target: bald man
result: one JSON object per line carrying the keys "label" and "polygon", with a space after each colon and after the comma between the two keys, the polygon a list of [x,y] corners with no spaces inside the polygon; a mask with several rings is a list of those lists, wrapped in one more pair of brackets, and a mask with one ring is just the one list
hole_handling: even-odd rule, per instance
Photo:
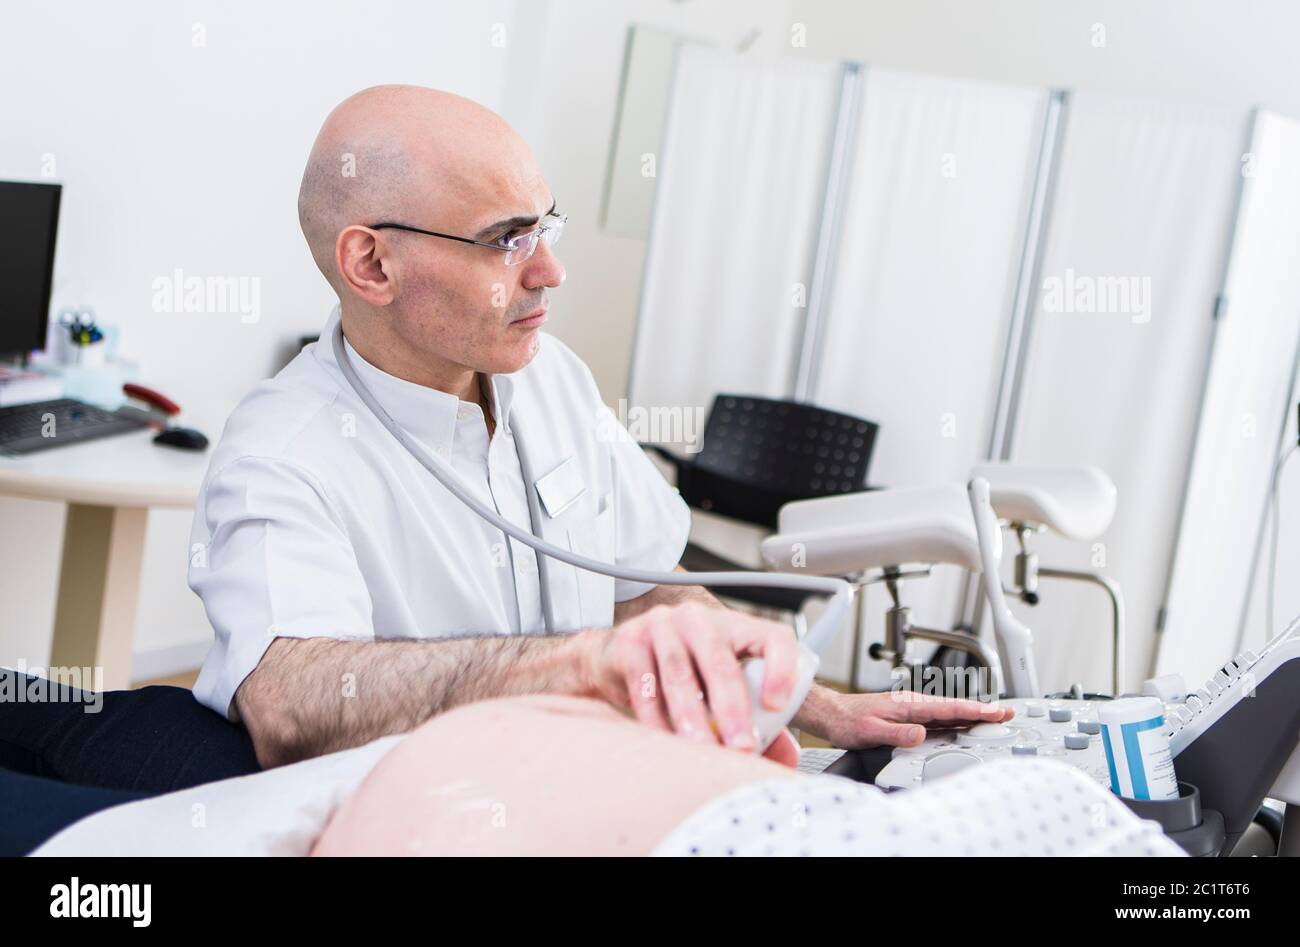
{"label": "bald man", "polygon": [[[314,260],[339,299],[318,341],[247,397],[231,416],[212,458],[195,514],[189,583],[203,601],[216,638],[194,690],[200,701],[248,728],[262,766],[283,764],[406,731],[443,710],[489,697],[548,692],[603,698],[649,726],[748,752],[755,748],[752,714],[738,659],[753,654],[769,659],[760,699],[773,710],[789,703],[797,651],[788,627],[726,609],[698,587],[657,587],[618,581],[551,561],[547,589],[556,628],[545,627],[536,553],[479,519],[436,481],[364,407],[342,375],[330,341],[341,331],[347,360],[407,434],[451,465],[465,487],[525,530],[533,503],[542,538],[624,567],[675,570],[690,527],[689,510],[604,407],[587,367],[558,340],[543,333],[550,298],[566,274],[553,249],[566,220],[527,146],[498,115],[462,97],[422,88],[384,85],[351,96],[328,116],[310,153],[299,194],[300,223]],[[919,743],[927,720],[1001,720],[1001,712],[965,701],[895,701],[888,695],[843,696],[815,687],[795,723],[842,746]]]}

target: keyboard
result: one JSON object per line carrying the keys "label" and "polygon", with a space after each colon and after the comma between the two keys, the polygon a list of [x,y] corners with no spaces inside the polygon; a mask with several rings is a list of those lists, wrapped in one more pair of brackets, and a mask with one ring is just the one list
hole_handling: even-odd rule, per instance
{"label": "keyboard", "polygon": [[0,408],[0,454],[13,455],[27,454],[50,448],[138,430],[148,426],[138,413],[110,411],[72,399],[58,399]]}
{"label": "keyboard", "polygon": [[844,755],[845,751],[837,748],[801,748],[797,771],[803,774],[812,775],[821,774],[833,763]]}

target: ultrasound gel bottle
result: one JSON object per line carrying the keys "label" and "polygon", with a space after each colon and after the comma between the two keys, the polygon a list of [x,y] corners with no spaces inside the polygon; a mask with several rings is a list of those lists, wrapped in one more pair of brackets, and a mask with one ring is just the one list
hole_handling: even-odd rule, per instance
{"label": "ultrasound gel bottle", "polygon": [[1101,733],[1112,789],[1115,794],[1129,799],[1152,800],[1178,799],[1179,793],[1168,737],[1165,733],[1164,706],[1157,697],[1133,697],[1098,703]]}

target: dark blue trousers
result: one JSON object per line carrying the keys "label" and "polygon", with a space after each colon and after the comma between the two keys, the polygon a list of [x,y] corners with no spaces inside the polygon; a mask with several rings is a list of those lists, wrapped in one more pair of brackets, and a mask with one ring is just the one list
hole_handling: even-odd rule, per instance
{"label": "dark blue trousers", "polygon": [[255,772],[259,769],[248,732],[198,703],[187,689],[165,686],[93,694],[0,668],[0,855],[23,855],[72,822],[107,807],[205,783]]}

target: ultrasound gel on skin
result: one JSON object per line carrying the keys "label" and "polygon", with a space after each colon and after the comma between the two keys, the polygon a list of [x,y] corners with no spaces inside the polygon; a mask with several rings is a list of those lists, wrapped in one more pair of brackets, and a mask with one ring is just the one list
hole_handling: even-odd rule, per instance
{"label": "ultrasound gel on skin", "polygon": [[1105,752],[1113,792],[1122,797],[1141,800],[1178,799],[1179,792],[1168,738],[1165,733],[1164,706],[1156,697],[1136,697],[1100,702],[1098,706],[1102,741]]}

